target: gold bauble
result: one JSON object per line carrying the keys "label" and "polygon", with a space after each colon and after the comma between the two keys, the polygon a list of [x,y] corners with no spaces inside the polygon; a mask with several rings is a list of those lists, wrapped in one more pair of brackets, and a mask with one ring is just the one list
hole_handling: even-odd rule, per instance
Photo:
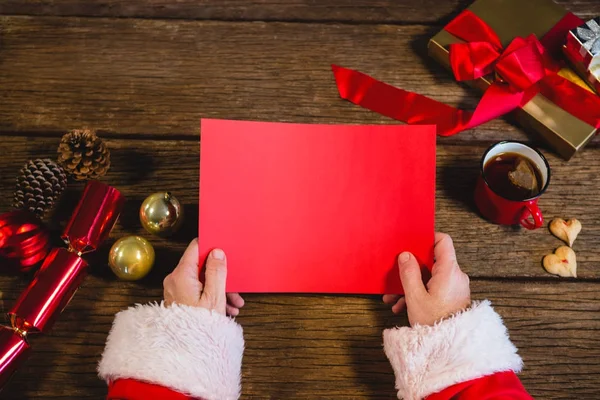
{"label": "gold bauble", "polygon": [[109,264],[111,269],[117,277],[123,280],[133,281],[141,279],[149,273],[153,266],[155,258],[155,253],[151,244],[144,238],[137,236],[127,236],[116,241],[109,252]]}
{"label": "gold bauble", "polygon": [[139,215],[142,226],[150,233],[161,236],[169,236],[178,230],[183,221],[183,208],[180,202],[169,192],[158,192],[147,197],[142,204]]}

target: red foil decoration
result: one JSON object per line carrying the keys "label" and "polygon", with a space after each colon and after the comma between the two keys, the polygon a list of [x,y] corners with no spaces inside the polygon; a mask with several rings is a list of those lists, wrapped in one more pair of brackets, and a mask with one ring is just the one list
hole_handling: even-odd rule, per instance
{"label": "red foil decoration", "polygon": [[67,305],[87,274],[87,262],[81,258],[81,253],[97,249],[101,241],[108,236],[121,211],[124,202],[124,198],[119,191],[107,185],[97,181],[90,181],[86,186],[79,202],[66,227],[62,237],[69,246],[69,249],[53,249],[33,280],[17,300],[15,305],[8,313],[14,328],[22,330],[28,333],[46,333],[52,326],[58,316]]}
{"label": "red foil decoration", "polygon": [[101,242],[107,238],[121,211],[125,200],[119,191],[112,187],[97,181],[89,181],[85,188],[82,197],[65,229],[64,233],[62,237],[72,250],[80,254],[83,253],[96,250]]}
{"label": "red foil decoration", "polygon": [[[108,236],[118,217],[124,204],[124,198],[116,189],[96,181],[89,181],[85,188],[82,197],[66,227],[62,237],[69,246],[69,249],[60,248],[52,250],[30,284],[20,296],[8,314],[11,320],[12,328],[0,327],[0,390],[27,357],[30,349],[26,339],[29,333],[45,333],[49,331],[60,314],[70,301],[87,274],[87,262],[80,257],[84,252],[96,250],[102,241]],[[24,223],[24,218],[19,219],[12,214],[4,216],[4,222],[0,223],[0,250],[12,255],[25,256],[31,261],[38,258],[42,249],[47,249],[47,234],[44,243],[37,235],[37,225]],[[17,229],[13,226],[15,220],[23,222]],[[23,240],[16,241],[21,245],[14,248],[16,237]]]}
{"label": "red foil decoration", "polygon": [[49,250],[49,236],[47,231],[43,227],[39,219],[29,212],[19,210],[0,215],[0,257],[10,260],[14,267],[12,272],[20,271],[25,272],[31,269],[47,255]]}
{"label": "red foil decoration", "polygon": [[15,331],[8,327],[0,326],[0,388],[2,388],[8,381],[21,364],[29,357],[30,351],[30,347],[24,338]]}
{"label": "red foil decoration", "polygon": [[52,326],[58,316],[70,301],[73,296],[87,274],[87,262],[76,254],[65,249],[60,248],[52,250],[28,287],[20,296],[9,314],[12,326],[29,333],[47,332]]}

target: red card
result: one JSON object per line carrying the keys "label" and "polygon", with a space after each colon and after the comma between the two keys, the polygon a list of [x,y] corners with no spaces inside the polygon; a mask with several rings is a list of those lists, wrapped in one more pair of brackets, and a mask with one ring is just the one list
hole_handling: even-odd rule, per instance
{"label": "red card", "polygon": [[397,255],[404,250],[413,252],[422,266],[431,267],[433,263],[435,175],[435,126],[384,125],[372,126],[324,125],[254,122],[203,119],[201,123],[199,238],[201,260],[205,259],[211,249],[218,247],[226,251],[228,262],[227,292],[302,292],[371,294],[402,293],[396,262]]}

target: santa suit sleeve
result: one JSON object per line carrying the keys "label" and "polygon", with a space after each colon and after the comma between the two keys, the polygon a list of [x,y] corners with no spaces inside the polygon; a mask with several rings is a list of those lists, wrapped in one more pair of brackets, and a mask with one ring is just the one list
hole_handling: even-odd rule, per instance
{"label": "santa suit sleeve", "polygon": [[412,400],[422,399],[433,400],[526,400],[533,399],[526,391],[516,375],[522,368],[522,361],[510,339],[501,318],[493,309],[489,301],[474,303],[469,310],[459,313],[432,326],[401,327],[385,330],[383,335],[385,352],[392,365],[395,375],[399,399]]}
{"label": "santa suit sleeve", "polygon": [[168,307],[162,304],[137,305],[117,314],[114,321],[98,368],[99,376],[109,384],[108,399],[117,400],[160,399],[164,400],[199,399],[211,400],[216,399],[223,400],[238,399],[241,389],[241,366],[244,344],[242,327],[231,318],[207,309],[174,304]]}

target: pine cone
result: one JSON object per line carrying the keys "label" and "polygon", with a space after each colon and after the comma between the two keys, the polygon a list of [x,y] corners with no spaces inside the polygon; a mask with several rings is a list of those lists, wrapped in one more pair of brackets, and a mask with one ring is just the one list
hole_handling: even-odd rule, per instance
{"label": "pine cone", "polygon": [[40,218],[43,218],[54,206],[67,184],[67,178],[64,170],[53,161],[49,159],[37,159],[28,161],[20,171],[17,180],[16,189],[14,195],[14,208],[30,211]]}
{"label": "pine cone", "polygon": [[87,129],[82,130],[73,130],[62,137],[58,150],[58,161],[65,171],[76,180],[96,179],[105,175],[110,166],[110,153],[103,140],[96,136],[95,132]]}

